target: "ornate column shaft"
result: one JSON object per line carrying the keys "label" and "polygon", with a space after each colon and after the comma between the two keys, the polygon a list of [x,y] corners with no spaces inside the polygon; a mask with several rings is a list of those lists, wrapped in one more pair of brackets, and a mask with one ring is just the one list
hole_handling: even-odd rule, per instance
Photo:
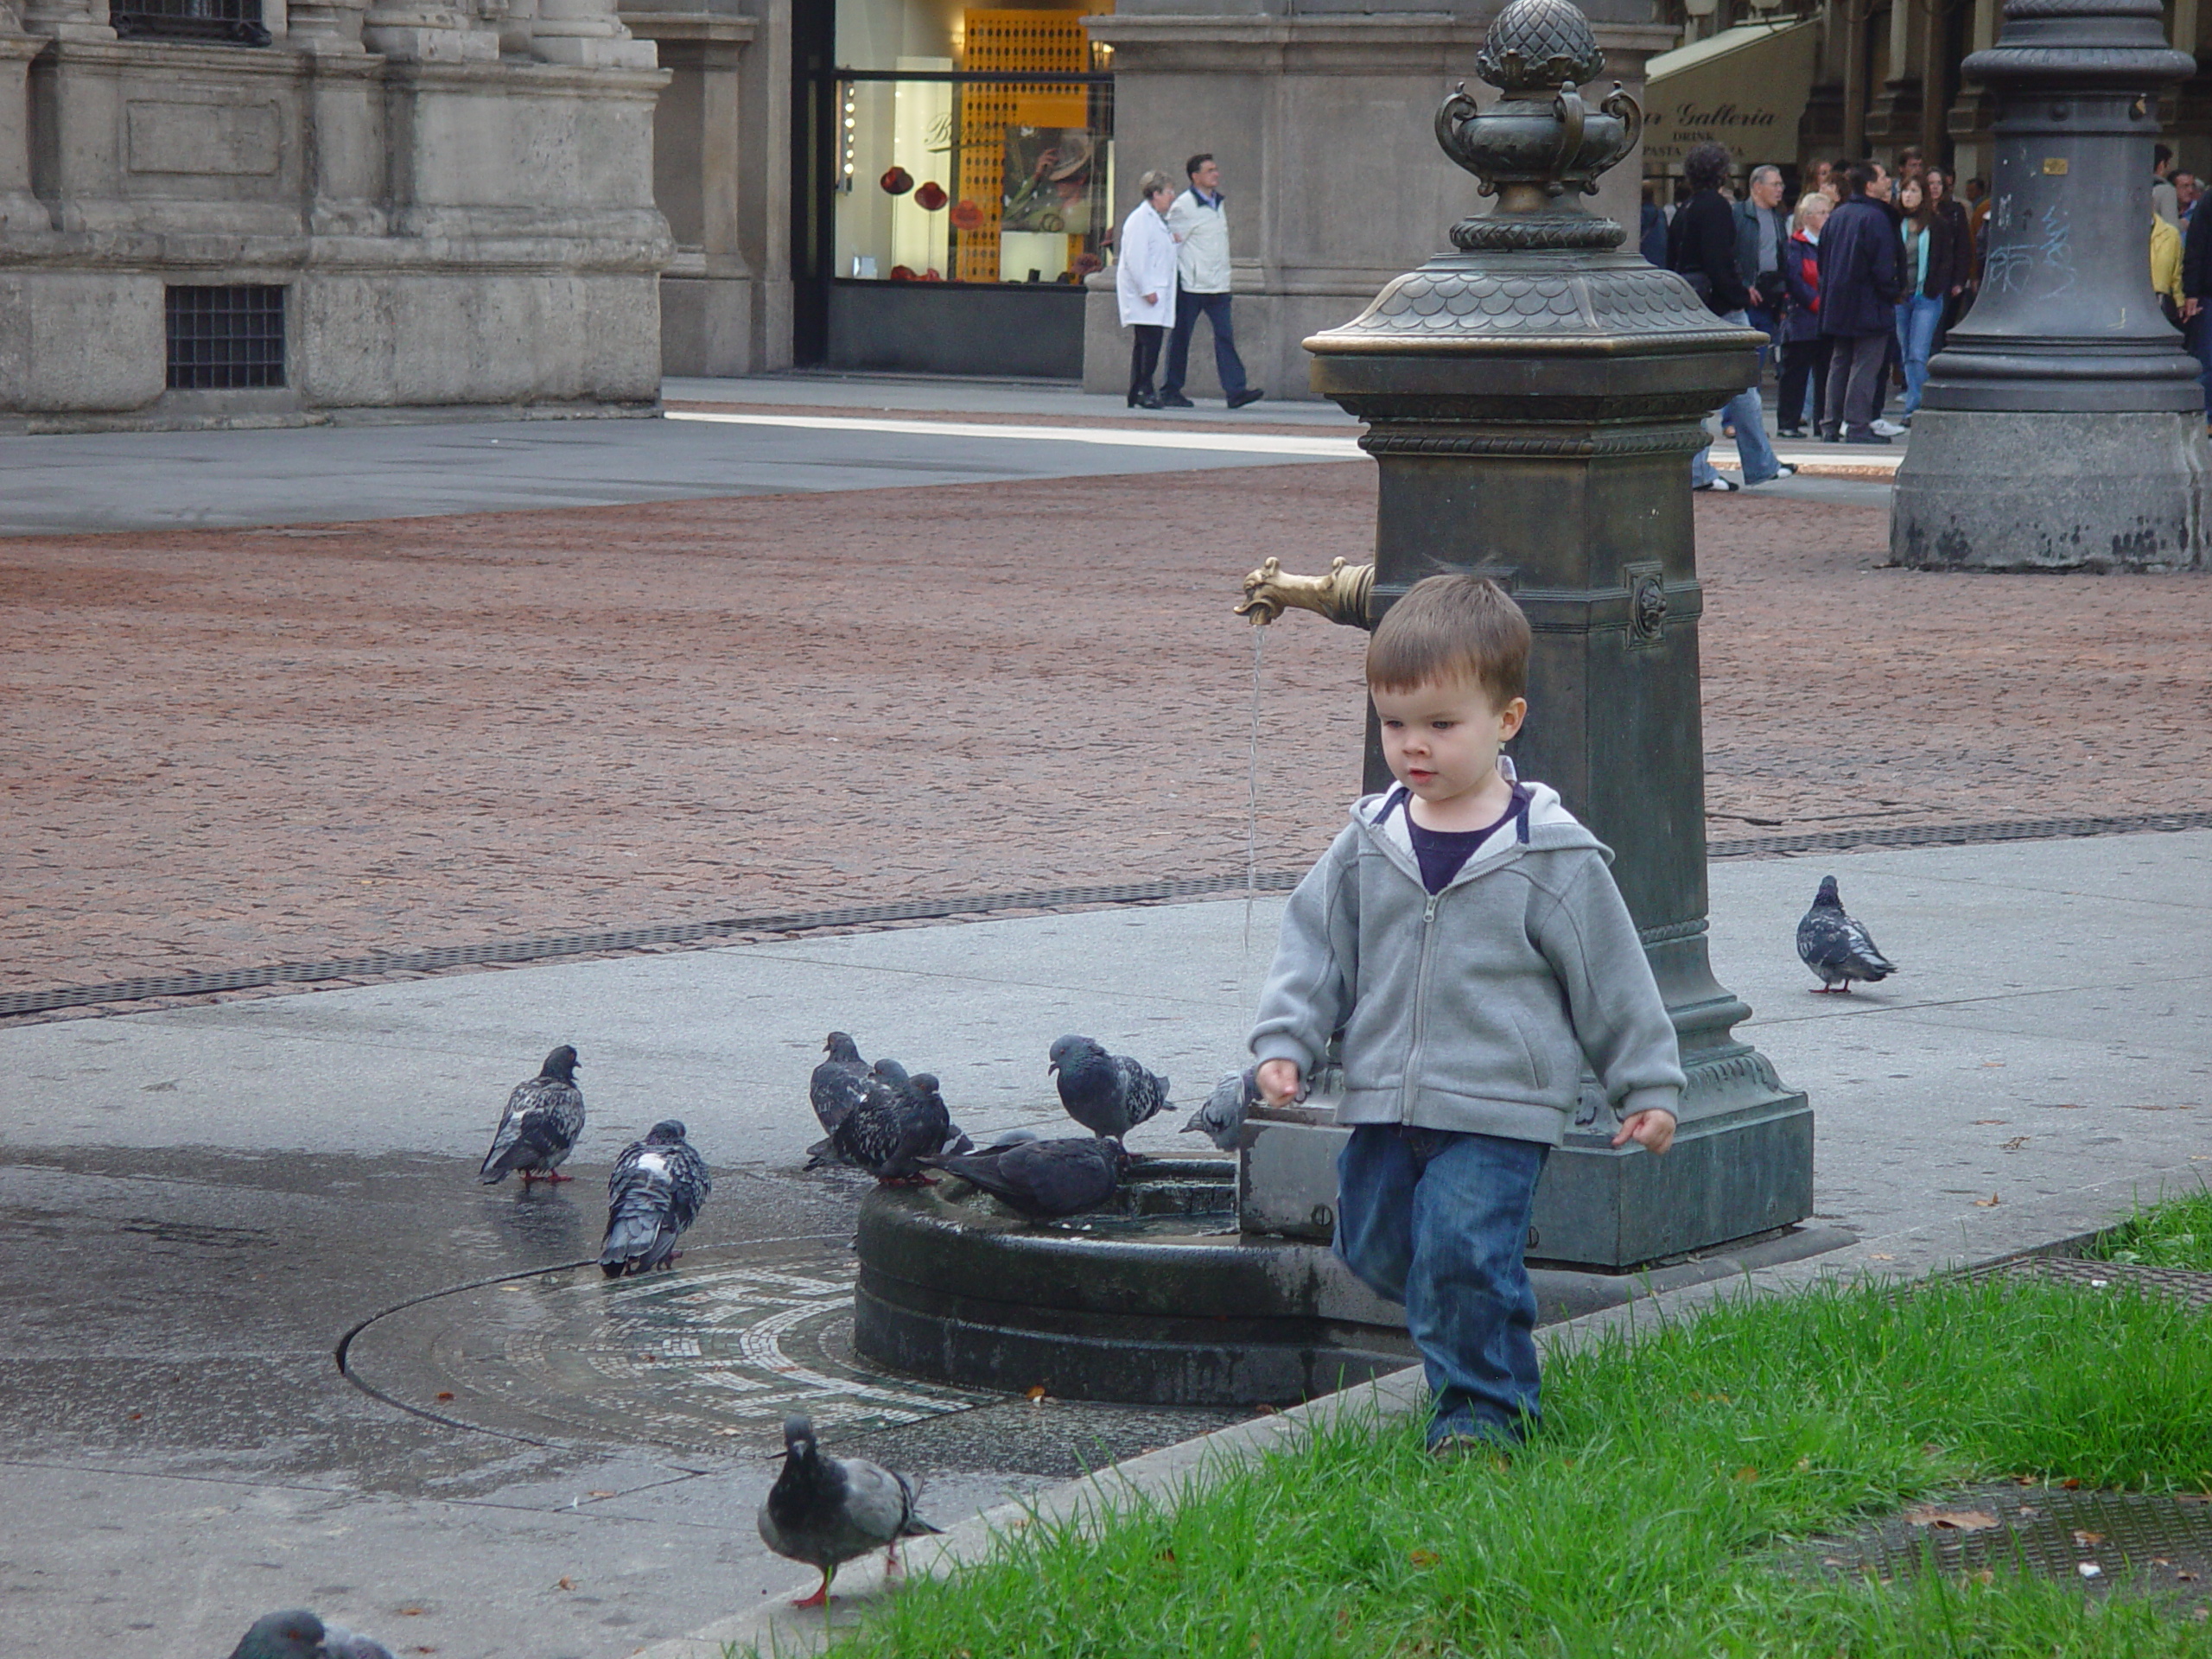
{"label": "ornate column shaft", "polygon": [[1892,505],[1892,550],[1901,563],[1924,567],[1995,569],[2196,569],[2208,563],[2203,520],[2208,460],[2199,369],[2157,305],[2149,281],[2150,181],[2160,88],[2194,73],[2194,60],[2166,44],[2160,0],[2010,0],[1997,46],[1967,58],[1962,73],[1990,89],[1998,101],[1987,244],[1979,299],[1934,361]]}
{"label": "ornate column shaft", "polygon": [[[1453,569],[1489,574],[1515,594],[1534,627],[1528,723],[1512,749],[1522,775],[1549,783],[1617,855],[1613,868],[1677,1027],[1690,1080],[1675,1149],[1664,1158],[1611,1149],[1611,1115],[1588,1079],[1577,1122],[1540,1187],[1533,1258],[1618,1268],[1792,1224],[1811,1212],[1811,1109],[1732,1029],[1750,1010],[1714,980],[1708,961],[1697,625],[1700,610],[1688,466],[1706,414],[1755,378],[1757,335],[1712,315],[1681,278],[1621,251],[1622,228],[1582,209],[1597,176],[1634,147],[1642,111],[1619,90],[1592,105],[1578,92],[1604,65],[1585,20],[1567,0],[1517,0],[1497,18],[1476,66],[1505,96],[1485,113],[1461,90],[1438,111],[1438,139],[1498,207],[1452,228],[1454,249],[1390,283],[1356,320],[1306,340],[1314,387],[1370,423],[1363,443],[1381,467],[1376,562],[1364,608],[1370,622],[1421,577]],[[1342,611],[1359,588],[1349,570],[1287,602]],[[1370,734],[1369,784],[1388,783]],[[1258,572],[1255,598],[1281,597]]]}

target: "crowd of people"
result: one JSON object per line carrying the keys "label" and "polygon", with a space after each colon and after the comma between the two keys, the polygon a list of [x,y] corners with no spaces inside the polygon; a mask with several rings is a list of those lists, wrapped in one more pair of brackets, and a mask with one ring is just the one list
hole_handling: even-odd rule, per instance
{"label": "crowd of people", "polygon": [[[1955,173],[1907,147],[1891,167],[1878,160],[1814,162],[1794,210],[1783,207],[1783,173],[1772,164],[1753,167],[1740,196],[1733,194],[1733,159],[1723,146],[1707,143],[1688,152],[1673,205],[1662,209],[1647,185],[1639,245],[1646,259],[1681,274],[1715,314],[1766,332],[1777,359],[1778,436],[1882,446],[1904,434],[1919,410],[1932,356],[1974,302],[1982,279],[1990,193],[1979,177],[1961,187]],[[2155,148],[2149,251],[2152,281],[2164,314],[2202,365],[2209,419],[2212,419],[2212,212],[2198,213],[2203,186],[2162,143]],[[1720,410],[1724,432],[1738,442],[1741,482],[1720,476],[1702,451],[1692,463],[1696,488],[1740,489],[1790,472],[1766,441],[1756,387]],[[1891,391],[1903,394],[1897,421],[1884,417]]]}

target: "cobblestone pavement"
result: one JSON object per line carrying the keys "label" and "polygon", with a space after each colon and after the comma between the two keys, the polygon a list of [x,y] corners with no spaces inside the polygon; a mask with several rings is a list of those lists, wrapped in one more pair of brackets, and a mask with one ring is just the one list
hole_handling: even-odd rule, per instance
{"label": "cobblestone pavement", "polygon": [[[0,990],[880,900],[1243,872],[1254,635],[1227,611],[1243,572],[1272,552],[1299,570],[1371,549],[1372,470],[1323,465],[700,501],[264,531],[15,539],[0,545],[0,877],[9,895]],[[1700,501],[1709,791],[1714,835],[2190,810],[2212,805],[2212,583],[2201,579],[1942,576],[1889,569],[1879,509],[1728,498]],[[1259,868],[1301,867],[1332,833],[1358,774],[1360,636],[1300,615],[1267,636],[1261,725]]]}

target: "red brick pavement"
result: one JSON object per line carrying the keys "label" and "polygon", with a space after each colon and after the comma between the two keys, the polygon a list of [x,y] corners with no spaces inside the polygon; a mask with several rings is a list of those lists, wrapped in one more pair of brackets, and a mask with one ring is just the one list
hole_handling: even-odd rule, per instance
{"label": "red brick pavement", "polygon": [[[1303,569],[1371,546],[1372,469],[1342,464],[693,502],[260,531],[12,539],[0,543],[0,880],[8,896],[0,990],[897,899],[1242,872],[1252,634],[1227,612],[1241,574],[1269,552]],[[1715,833],[2204,808],[2212,803],[2212,581],[1933,575],[1886,569],[1880,512],[1763,499],[1700,500],[1707,741]],[[1360,635],[1300,615],[1270,633],[1265,669],[1260,867],[1299,867],[1332,833],[1357,776]]]}

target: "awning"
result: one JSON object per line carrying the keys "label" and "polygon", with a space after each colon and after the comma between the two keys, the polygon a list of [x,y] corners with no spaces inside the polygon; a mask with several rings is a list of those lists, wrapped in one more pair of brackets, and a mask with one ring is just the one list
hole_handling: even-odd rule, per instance
{"label": "awning", "polygon": [[1794,164],[1797,157],[1799,124],[1810,95],[1817,63],[1821,27],[1816,19],[1777,25],[1741,25],[1648,60],[1643,101],[1647,118],[1642,143],[1646,173],[1678,172],[1683,155],[1695,143],[1710,141],[1727,146],[1739,167],[1765,163]]}

